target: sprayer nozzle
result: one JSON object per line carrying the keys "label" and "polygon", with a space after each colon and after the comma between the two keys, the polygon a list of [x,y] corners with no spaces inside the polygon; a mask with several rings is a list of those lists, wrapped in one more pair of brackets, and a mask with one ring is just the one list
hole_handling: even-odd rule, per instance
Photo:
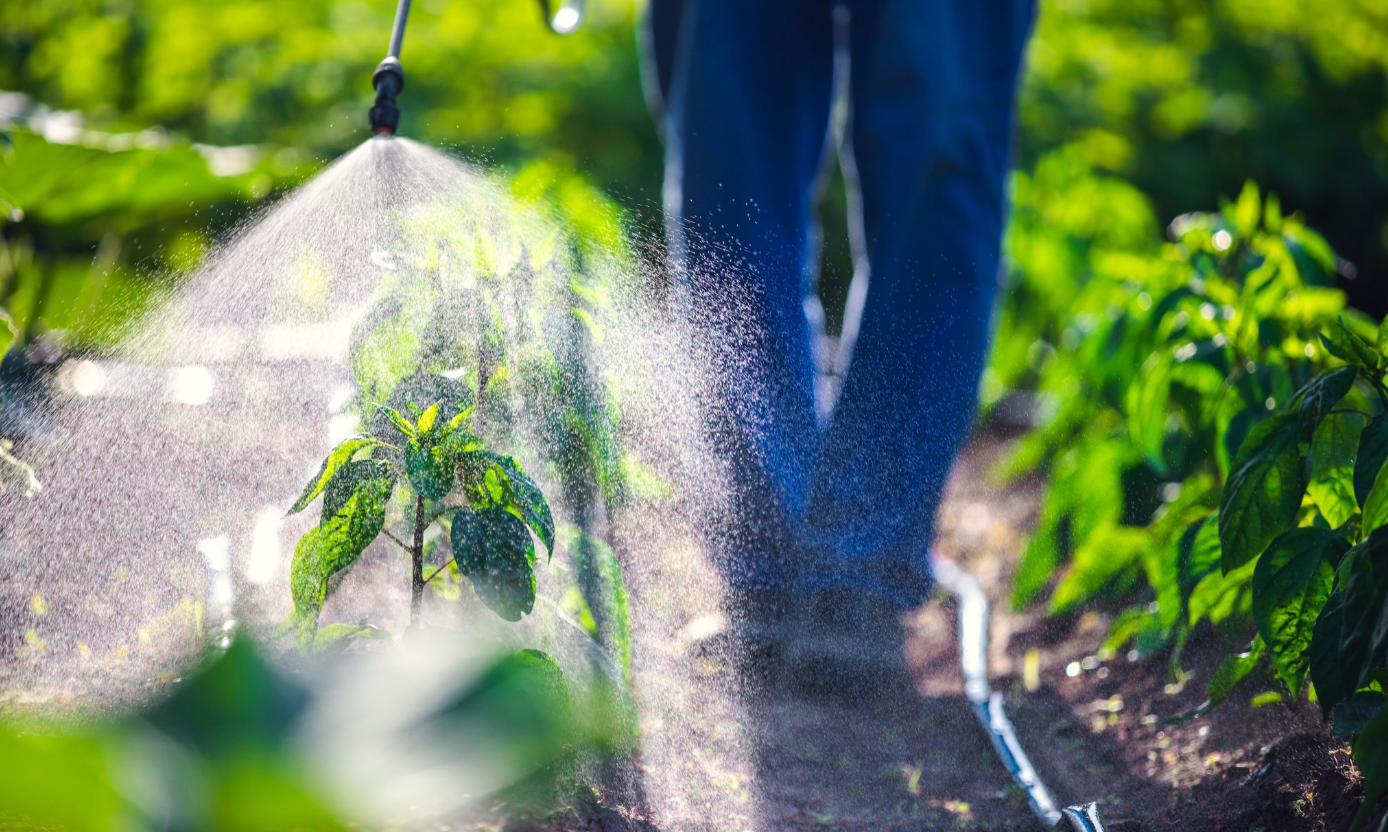
{"label": "sprayer nozzle", "polygon": [[370,108],[369,115],[371,129],[373,134],[395,134],[399,123],[399,111],[396,105],[396,97],[403,88],[404,82],[403,68],[396,57],[387,57],[376,68],[373,74],[372,83],[376,93],[375,104]]}

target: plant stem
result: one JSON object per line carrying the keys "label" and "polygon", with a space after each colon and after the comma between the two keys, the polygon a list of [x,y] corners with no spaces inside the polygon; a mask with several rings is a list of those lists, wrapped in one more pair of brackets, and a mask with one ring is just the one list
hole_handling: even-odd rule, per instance
{"label": "plant stem", "polygon": [[417,496],[413,542],[410,548],[412,571],[410,626],[411,630],[419,625],[422,606],[423,591],[425,582],[423,576],[423,556],[424,532],[427,524],[425,514],[425,499],[421,496]]}
{"label": "plant stem", "polygon": [[424,584],[427,584],[435,578],[439,574],[447,568],[448,564],[446,561],[445,563],[441,565],[432,573],[428,577],[424,579]]}

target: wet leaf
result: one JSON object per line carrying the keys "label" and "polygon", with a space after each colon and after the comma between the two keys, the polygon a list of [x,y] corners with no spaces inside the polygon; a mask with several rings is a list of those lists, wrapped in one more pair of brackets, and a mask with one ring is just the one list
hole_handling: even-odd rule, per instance
{"label": "wet leaf", "polygon": [[462,507],[452,515],[450,538],[454,559],[461,573],[471,579],[474,589],[480,600],[504,619],[514,621],[531,612],[535,601],[534,544],[525,523],[521,518],[502,507],[493,506],[479,509]]}
{"label": "wet leaf", "polygon": [[320,522],[325,522],[341,511],[352,495],[360,486],[371,480],[380,480],[392,486],[396,477],[389,463],[382,460],[356,460],[345,464],[335,472],[324,490]]}
{"label": "wet leaf", "polygon": [[410,484],[420,495],[429,500],[440,500],[452,490],[454,481],[454,460],[445,447],[440,445],[422,445],[419,439],[410,439],[404,450],[405,471]]}
{"label": "wet leaf", "polygon": [[1299,694],[1308,670],[1307,652],[1310,646],[1313,627],[1333,588],[1334,566],[1348,549],[1348,543],[1332,532],[1314,528],[1299,528],[1279,536],[1260,557],[1254,570],[1252,604],[1254,619],[1260,635],[1269,647],[1276,674],[1294,697]]}
{"label": "wet leaf", "polygon": [[1258,557],[1275,538],[1294,523],[1307,485],[1306,468],[1297,446],[1303,434],[1301,422],[1294,414],[1281,414],[1268,419],[1254,427],[1240,449],[1232,465],[1232,473],[1225,487],[1219,514],[1219,533],[1224,571],[1232,571]]}
{"label": "wet leaf", "polygon": [[347,439],[337,445],[326,457],[318,473],[306,486],[302,493],[285,515],[288,516],[299,512],[315,499],[325,488],[335,472],[349,461],[358,452],[379,444],[379,440],[374,437],[366,435],[359,435]]}
{"label": "wet leaf", "polygon": [[555,529],[551,510],[541,490],[524,472],[519,463],[512,458],[479,448],[466,450],[457,457],[464,484],[485,489],[490,482],[500,487],[500,500],[492,499],[502,505],[513,507],[545,546],[552,558]]}
{"label": "wet leaf", "polygon": [[336,514],[304,535],[298,542],[291,564],[291,589],[295,610],[295,622],[301,647],[307,647],[313,640],[318,615],[326,598],[329,578],[354,564],[363,552],[380,533],[384,525],[386,505],[391,489],[391,482],[381,479],[370,479],[360,484]]}

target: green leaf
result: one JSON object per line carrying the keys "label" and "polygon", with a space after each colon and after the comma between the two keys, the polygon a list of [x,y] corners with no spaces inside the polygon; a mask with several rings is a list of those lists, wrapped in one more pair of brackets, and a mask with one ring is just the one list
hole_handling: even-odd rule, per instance
{"label": "green leaf", "polygon": [[593,621],[598,642],[616,657],[623,673],[630,680],[631,630],[629,598],[621,566],[613,550],[604,541],[570,526],[567,545],[572,555],[577,579],[584,602]]}
{"label": "green leaf", "polygon": [[1177,573],[1182,599],[1188,599],[1191,593],[1200,582],[1219,567],[1221,558],[1217,518],[1212,516],[1190,525],[1182,535],[1178,544]]}
{"label": "green leaf", "polygon": [[1314,528],[1298,528],[1279,536],[1257,561],[1252,582],[1252,606],[1254,618],[1260,635],[1269,647],[1276,674],[1293,696],[1298,696],[1308,670],[1307,652],[1310,646],[1313,627],[1333,588],[1334,566],[1349,547],[1345,541],[1333,532]]}
{"label": "green leaf", "polygon": [[1368,820],[1378,801],[1388,790],[1388,709],[1381,709],[1358,736],[1353,745],[1353,756],[1364,782],[1364,801],[1354,820],[1349,832],[1358,832]]}
{"label": "green leaf", "polygon": [[1160,470],[1166,470],[1163,454],[1168,416],[1168,406],[1171,395],[1172,373],[1172,359],[1168,353],[1150,358],[1133,379],[1126,396],[1126,409],[1129,415],[1127,421],[1134,442],[1148,459]]}
{"label": "green leaf", "polygon": [[534,543],[523,520],[503,507],[494,506],[478,509],[462,507],[452,515],[450,537],[453,555],[460,572],[471,579],[475,591],[480,600],[504,619],[514,621],[531,612],[535,601]]}
{"label": "green leaf", "polygon": [[1146,529],[1115,525],[1108,525],[1096,530],[1077,548],[1072,563],[1059,582],[1051,597],[1050,612],[1054,614],[1064,613],[1098,596],[1111,582],[1139,560],[1143,552],[1152,546],[1151,538]]}
{"label": "green leaf", "polygon": [[371,625],[365,624],[356,625],[340,623],[335,623],[320,628],[313,641],[312,653],[325,653],[345,649],[349,641],[359,639],[389,640],[391,637],[389,633]]}
{"label": "green leaf", "polygon": [[32,468],[26,463],[10,454],[3,445],[0,445],[0,494],[13,492],[27,498],[41,490],[41,486],[35,476]]}
{"label": "green leaf", "polygon": [[1354,468],[1354,495],[1359,505],[1364,505],[1376,478],[1382,469],[1388,462],[1388,410],[1370,421],[1361,434]]}
{"label": "green leaf", "polygon": [[1376,691],[1359,691],[1348,699],[1339,703],[1334,710],[1334,737],[1348,737],[1362,732],[1380,710],[1388,699],[1383,693]]}
{"label": "green leaf", "polygon": [[1308,427],[1314,428],[1329,411],[1349,393],[1359,372],[1355,366],[1337,368],[1318,374],[1295,395],[1300,398],[1299,414]]}
{"label": "green leaf", "polygon": [[1177,717],[1175,721],[1184,721],[1202,716],[1227,699],[1257,668],[1266,647],[1260,636],[1254,638],[1245,651],[1225,657],[1215,671],[1206,687],[1207,700],[1192,711]]}
{"label": "green leaf", "polygon": [[407,443],[404,452],[405,471],[410,484],[420,495],[429,500],[440,500],[452,490],[454,482],[454,460],[445,447],[440,445],[421,445],[420,440],[411,438]]}
{"label": "green leaf", "polygon": [[1307,484],[1306,468],[1297,447],[1303,432],[1300,420],[1293,414],[1281,414],[1263,421],[1253,428],[1234,459],[1232,473],[1223,493],[1219,515],[1219,533],[1224,571],[1228,572],[1249,562],[1261,554],[1270,542],[1295,522]]}
{"label": "green leaf", "polygon": [[375,407],[380,415],[384,415],[390,424],[396,431],[405,436],[412,439],[415,435],[415,430],[414,425],[399,412],[395,409],[387,406],[376,404]]}
{"label": "green leaf", "polygon": [[[471,389],[463,382],[443,376],[424,372],[417,372],[400,381],[390,393],[387,403],[390,409],[402,414],[412,404],[422,410],[436,403],[439,407],[437,418],[447,424],[452,423],[458,416],[471,408],[473,395]],[[388,414],[380,413],[372,424],[372,430],[379,435],[385,435],[390,425]]]}
{"label": "green leaf", "polygon": [[337,445],[326,457],[318,473],[307,485],[299,497],[287,512],[286,516],[298,513],[316,498],[325,488],[335,472],[346,463],[359,451],[379,444],[379,440],[369,435],[359,435],[347,439]]}
{"label": "green leaf", "polygon": [[18,334],[9,315],[2,309],[0,309],[0,357],[2,359],[16,339]]}
{"label": "green leaf", "polygon": [[436,403],[429,406],[422,412],[417,420],[415,427],[416,434],[420,436],[427,435],[433,428],[439,412],[439,405]]}
{"label": "green leaf", "polygon": [[1347,696],[1348,692],[1344,687],[1340,656],[1340,649],[1345,593],[1339,590],[1328,597],[1314,626],[1308,656],[1309,672],[1323,716],[1328,718],[1333,707]]}
{"label": "green leaf", "polygon": [[303,649],[310,645],[316,632],[316,621],[327,595],[329,578],[354,564],[363,552],[382,530],[391,486],[387,480],[373,479],[361,483],[339,511],[328,520],[306,533],[298,542],[291,564],[291,592],[294,603],[299,642]]}
{"label": "green leaf", "polygon": [[1347,561],[1348,575],[1344,589],[1345,597],[1340,647],[1341,674],[1346,691],[1357,690],[1364,680],[1383,659],[1388,639],[1388,526],[1373,532],[1351,551],[1352,561]]}
{"label": "green leaf", "polygon": [[1375,370],[1381,367],[1384,358],[1374,348],[1346,326],[1341,317],[1329,336],[1321,334],[1321,340],[1328,352],[1349,364]]}
{"label": "green leaf", "polygon": [[1310,473],[1307,491],[1331,527],[1338,528],[1348,521],[1359,508],[1354,493],[1353,475],[1356,454],[1366,422],[1363,414],[1344,412],[1327,415],[1314,432],[1309,453]]}
{"label": "green leaf", "polygon": [[1364,502],[1361,526],[1362,532],[1366,534],[1374,530],[1388,525],[1388,465],[1384,465],[1378,472]]}
{"label": "green leaf", "polygon": [[374,480],[382,481],[388,486],[393,486],[395,479],[395,474],[389,463],[383,460],[356,460],[345,464],[334,473],[323,492],[322,512],[320,522],[326,522],[341,511],[351,497],[362,485]]}
{"label": "green leaf", "polygon": [[542,542],[552,558],[555,529],[551,510],[541,490],[525,473],[516,460],[478,447],[466,450],[458,455],[457,460],[464,484],[487,491],[491,502],[513,508]]}

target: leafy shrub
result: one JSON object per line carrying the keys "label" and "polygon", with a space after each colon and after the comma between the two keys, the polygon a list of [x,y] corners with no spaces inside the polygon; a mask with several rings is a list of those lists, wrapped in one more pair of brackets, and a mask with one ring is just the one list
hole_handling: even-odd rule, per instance
{"label": "leafy shrub", "polygon": [[1388,390],[1384,385],[1388,331],[1346,308],[1341,293],[1328,287],[1337,261],[1322,239],[1250,186],[1219,213],[1181,216],[1171,226],[1172,241],[1141,256],[1132,251],[1107,254],[1107,266],[1090,270],[1055,341],[1037,341],[1036,385],[1046,408],[1043,420],[996,472],[1005,478],[1043,467],[1050,476],[1039,520],[1018,568],[1013,601],[1023,604],[1048,589],[1050,610],[1058,614],[1103,597],[1127,598],[1145,583],[1152,600],[1130,608],[1114,620],[1107,648],[1133,643],[1143,653],[1170,646],[1178,673],[1181,648],[1197,626],[1216,626],[1233,646],[1254,640],[1231,656],[1211,679],[1205,711],[1229,695],[1255,668],[1269,666],[1288,696],[1299,697],[1309,673],[1313,694],[1341,732],[1363,733],[1355,748],[1366,773],[1376,765],[1388,710],[1367,719],[1381,699],[1388,631],[1388,494]]}
{"label": "leafy shrub", "polygon": [[[294,553],[291,575],[295,625],[301,646],[312,646],[318,633],[317,622],[332,576],[352,566],[371,543],[383,532],[407,552],[411,563],[411,626],[418,626],[425,586],[444,566],[425,578],[425,530],[433,523],[447,524],[453,561],[460,573],[470,579],[479,599],[506,620],[516,621],[533,609],[535,598],[533,532],[552,554],[555,533],[553,517],[542,493],[514,459],[491,452],[463,426],[472,412],[465,389],[445,377],[436,377],[419,386],[431,396],[408,391],[404,404],[409,417],[386,405],[377,405],[389,427],[349,438],[336,446],[289,511],[296,514],[322,494],[322,523],[302,537]],[[398,486],[406,486],[411,530],[408,544],[385,529],[389,503]],[[363,631],[334,629],[333,636],[356,636]]]}

